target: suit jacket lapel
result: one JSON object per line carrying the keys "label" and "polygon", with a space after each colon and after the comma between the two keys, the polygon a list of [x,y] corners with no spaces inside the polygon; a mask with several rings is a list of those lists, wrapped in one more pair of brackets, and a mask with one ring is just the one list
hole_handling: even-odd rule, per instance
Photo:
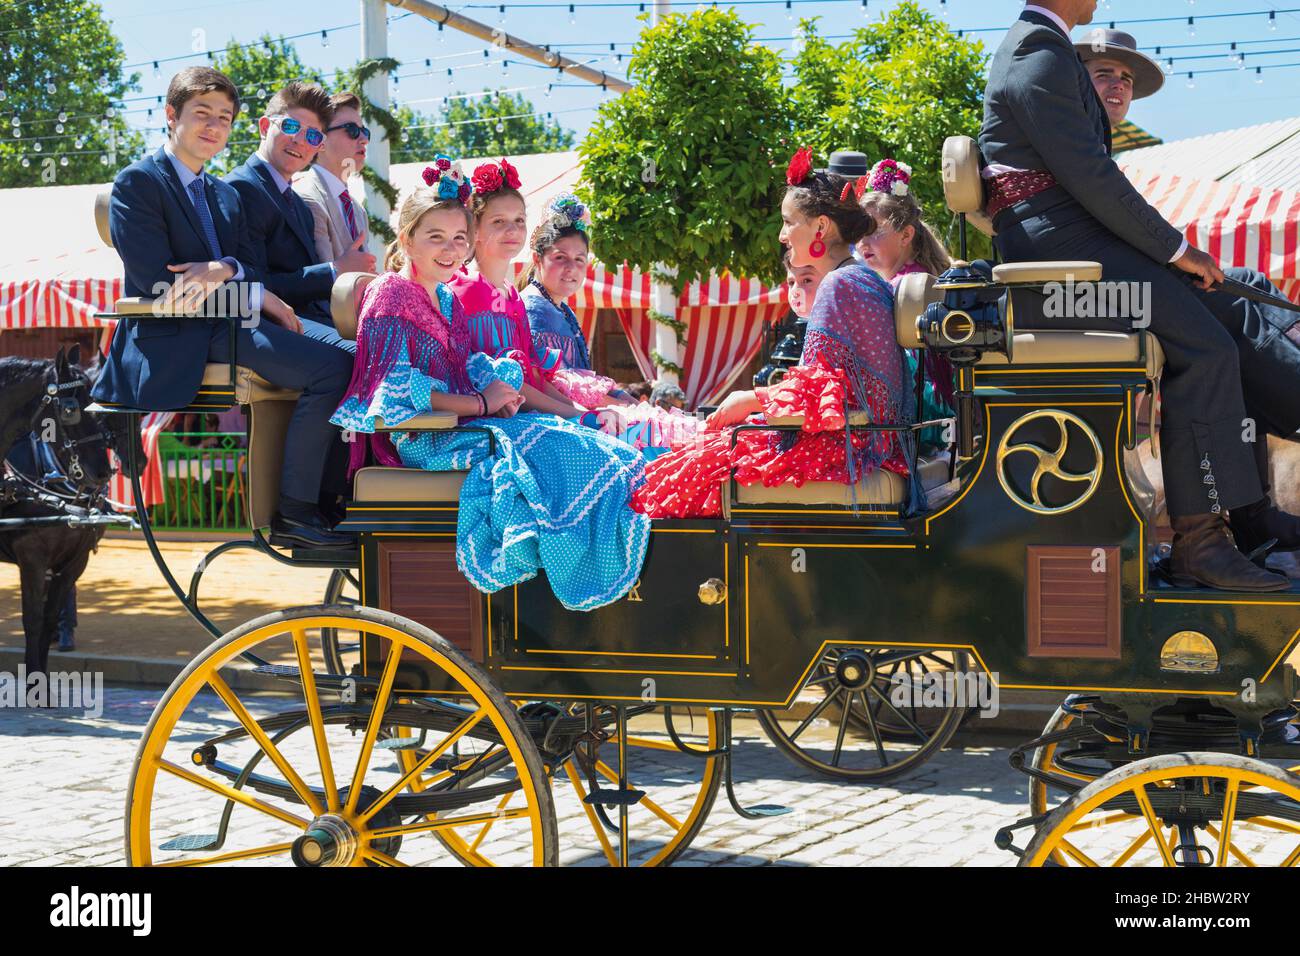
{"label": "suit jacket lapel", "polygon": [[167,184],[173,195],[196,234],[207,248],[207,241],[198,214],[189,195],[181,184],[180,179],[170,159],[161,147],[153,156],[154,162],[162,178]]}
{"label": "suit jacket lapel", "polygon": [[290,191],[290,200],[286,202],[284,195],[280,193],[267,163],[255,154],[248,162],[256,173],[279,210],[313,262],[316,255],[314,242],[311,237],[311,230],[305,226],[302,217],[305,207],[299,198]]}

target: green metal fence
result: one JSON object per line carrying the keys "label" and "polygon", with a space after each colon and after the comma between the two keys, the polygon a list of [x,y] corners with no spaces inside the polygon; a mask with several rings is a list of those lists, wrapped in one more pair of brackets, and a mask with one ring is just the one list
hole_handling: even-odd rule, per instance
{"label": "green metal fence", "polygon": [[206,432],[165,432],[160,435],[157,453],[163,483],[164,501],[151,508],[151,520],[155,528],[169,530],[247,530],[246,508],[247,450],[244,446],[246,436],[241,433]]}

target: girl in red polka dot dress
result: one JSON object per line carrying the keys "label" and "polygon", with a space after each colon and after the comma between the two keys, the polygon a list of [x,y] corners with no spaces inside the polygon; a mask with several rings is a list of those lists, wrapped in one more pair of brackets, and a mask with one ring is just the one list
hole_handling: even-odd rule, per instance
{"label": "girl in red polka dot dress", "polygon": [[[739,484],[771,486],[819,481],[854,483],[878,467],[909,475],[904,441],[911,441],[909,432],[845,432],[849,410],[865,410],[872,423],[908,424],[915,421],[915,400],[905,378],[903,356],[895,338],[892,288],[876,272],[852,258],[851,246],[876,228],[874,220],[858,203],[867,185],[865,176],[857,180],[812,168],[810,150],[801,148],[788,165],[780,241],[787,247],[789,264],[795,268],[811,267],[823,275],[808,322],[801,362],[776,386],[729,394],[694,440],[649,464],[645,483],[633,494],[632,507],[653,517],[715,517],[721,515],[721,498],[731,467]],[[732,429],[755,414],[767,418],[803,415],[805,424],[797,436],[775,432],[743,432],[732,448]]]}

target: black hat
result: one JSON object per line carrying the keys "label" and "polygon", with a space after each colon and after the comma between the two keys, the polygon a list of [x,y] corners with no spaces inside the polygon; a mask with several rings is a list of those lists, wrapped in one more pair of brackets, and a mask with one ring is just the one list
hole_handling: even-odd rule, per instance
{"label": "black hat", "polygon": [[838,151],[831,153],[828,168],[819,171],[853,178],[866,175],[870,167],[865,154],[857,151]]}
{"label": "black hat", "polygon": [[1081,59],[1086,63],[1091,60],[1100,59],[1116,60],[1126,64],[1134,74],[1133,99],[1140,99],[1154,94],[1164,85],[1165,74],[1156,60],[1138,50],[1135,38],[1130,34],[1117,30],[1097,28],[1089,32],[1085,39],[1074,44]]}

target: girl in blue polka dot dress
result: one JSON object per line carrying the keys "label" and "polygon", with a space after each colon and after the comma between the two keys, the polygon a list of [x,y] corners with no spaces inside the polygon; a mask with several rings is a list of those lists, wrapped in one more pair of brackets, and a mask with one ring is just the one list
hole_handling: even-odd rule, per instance
{"label": "girl in blue polka dot dress", "polygon": [[[354,378],[332,422],[359,435],[352,447],[353,471],[371,457],[380,464],[439,470],[469,470],[459,498],[457,565],[473,586],[489,594],[545,572],[554,594],[567,609],[588,610],[625,597],[641,572],[649,536],[649,520],[628,506],[632,491],[644,480],[644,460],[634,449],[597,431],[553,415],[520,411],[524,373],[517,361],[470,352],[469,324],[447,283],[469,255],[474,225],[466,205],[470,189],[457,165],[443,156],[424,172],[427,185],[406,198],[399,213],[398,239],[390,245],[384,273],[369,284],[361,301]],[[492,431],[496,447],[490,451],[483,432],[412,432],[374,433],[377,419],[394,425],[429,411],[455,412],[462,423]]]}

